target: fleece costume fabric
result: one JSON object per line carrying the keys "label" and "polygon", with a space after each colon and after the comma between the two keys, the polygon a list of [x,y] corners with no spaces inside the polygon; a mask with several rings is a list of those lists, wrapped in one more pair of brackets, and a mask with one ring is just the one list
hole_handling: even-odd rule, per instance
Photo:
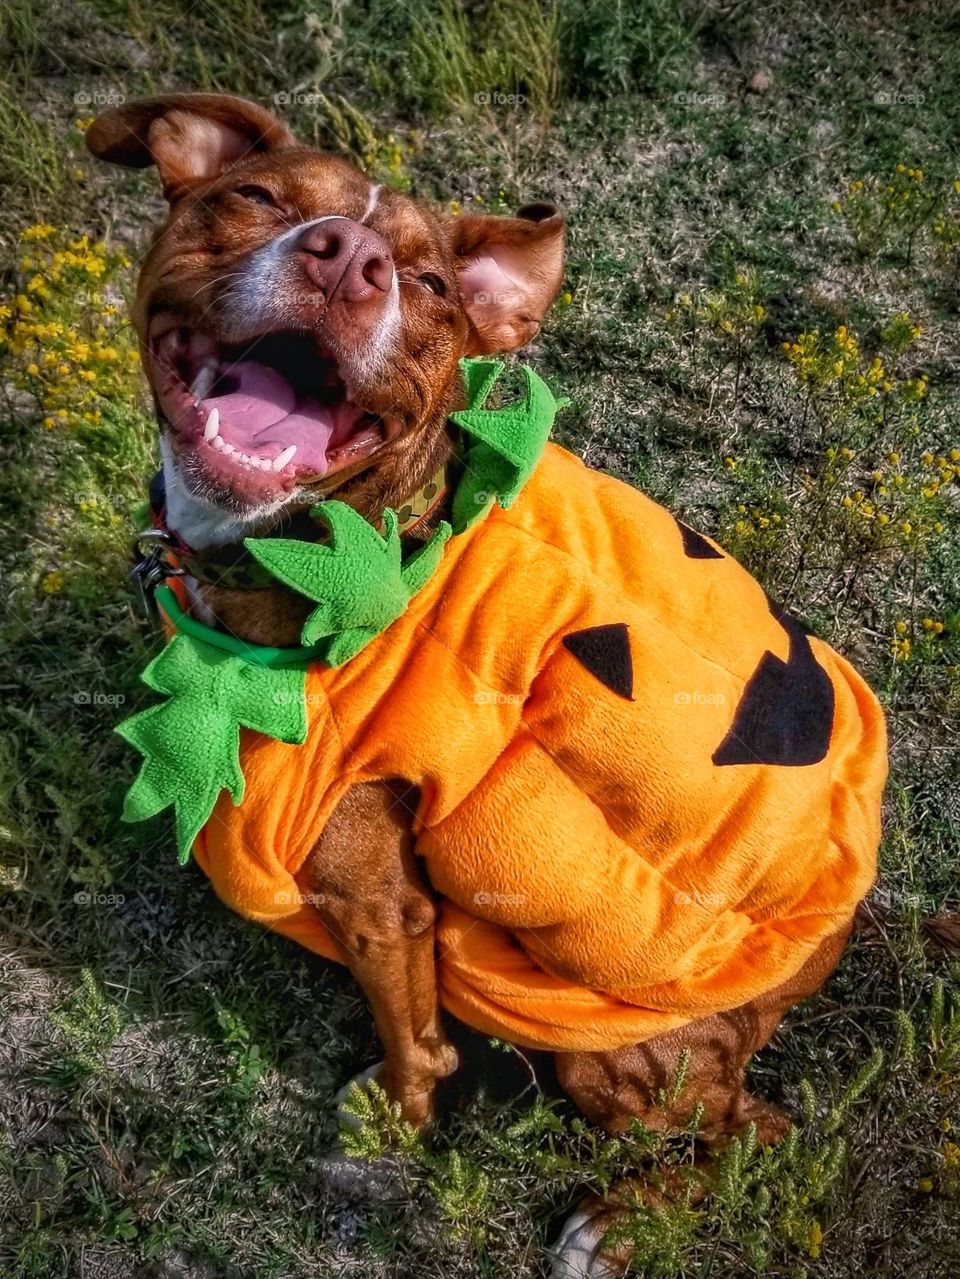
{"label": "fleece costume fabric", "polygon": [[722,550],[633,489],[550,444],[511,508],[496,506],[441,545],[430,575],[388,626],[337,667],[314,661],[306,669],[306,722],[284,742],[245,727],[240,734],[243,800],[223,789],[192,848],[196,858],[227,905],[331,959],[343,959],[314,906],[301,870],[337,803],[355,783],[402,777],[420,789],[414,829],[427,876],[439,896],[437,958],[440,999],[449,1011],[480,1031],[535,1049],[600,1050],[625,1046],[744,1003],[790,979],[819,944],[846,924],[874,878],[886,757],[883,717],[870,690],[846,661],[774,607],[756,582]]}

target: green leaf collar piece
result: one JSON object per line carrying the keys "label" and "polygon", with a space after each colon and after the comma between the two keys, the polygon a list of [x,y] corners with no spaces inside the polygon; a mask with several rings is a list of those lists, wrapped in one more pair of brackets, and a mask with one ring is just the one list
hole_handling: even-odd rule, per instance
{"label": "green leaf collar piece", "polygon": [[531,475],[545,446],[557,411],[569,403],[566,398],[557,400],[542,379],[529,366],[521,366],[526,385],[524,398],[497,409],[489,410],[483,407],[504,368],[504,362],[470,358],[461,362],[466,384],[467,407],[449,415],[471,441],[464,459],[465,471],[453,500],[452,519],[454,533],[460,533],[486,514],[495,499],[502,508],[509,508]]}
{"label": "green leaf collar piece", "polygon": [[150,818],[171,805],[174,809],[179,862],[185,862],[196,837],[207,820],[222,789],[229,791],[235,805],[242,801],[244,785],[239,759],[239,735],[241,726],[289,743],[302,744],[306,739],[305,666],[273,666],[257,663],[181,632],[151,662],[141,677],[152,690],[167,695],[168,700],[137,713],[116,730],[143,754],[144,760],[136,780],[126,796],[122,819],[132,822]]}
{"label": "green leaf collar piece", "polygon": [[256,559],[278,580],[318,604],[306,620],[301,636],[303,643],[316,647],[324,664],[337,668],[352,657],[400,616],[437,567],[452,526],[443,520],[431,540],[403,562],[395,512],[385,510],[383,535],[347,504],[330,500],[310,510],[313,517],[326,523],[332,536],[328,543],[310,543],[287,539],[246,539],[246,545]]}
{"label": "green leaf collar piece", "polygon": [[302,744],[307,738],[306,671],[312,661],[338,668],[399,618],[436,570],[447,541],[488,513],[494,501],[508,508],[530,476],[543,450],[557,409],[563,406],[534,372],[523,366],[526,389],[523,398],[497,410],[483,408],[505,365],[499,361],[472,359],[460,362],[466,386],[466,408],[450,414],[467,439],[462,477],[452,500],[452,522],[442,521],[431,540],[404,559],[394,511],[383,511],[383,535],[345,503],[327,500],[310,513],[327,524],[331,536],[326,543],[266,538],[246,539],[249,552],[277,579],[315,603],[301,632],[302,647],[285,649],[250,644],[185,616],[168,587],[158,589],[157,600],[177,633],[143,673],[144,683],[168,699],[128,718],[116,730],[145,756],[126,799],[122,819],[139,822],[173,806],[179,859],[183,864],[223,789],[238,806],[245,787],[239,757],[240,728],[246,728],[290,744]]}

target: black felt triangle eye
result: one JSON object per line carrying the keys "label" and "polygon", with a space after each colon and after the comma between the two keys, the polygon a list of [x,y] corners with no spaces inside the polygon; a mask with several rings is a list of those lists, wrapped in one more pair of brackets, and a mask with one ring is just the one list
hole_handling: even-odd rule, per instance
{"label": "black felt triangle eye", "polygon": [[705,537],[675,517],[683,542],[684,552],[688,558],[701,559],[720,559],[725,558]]}
{"label": "black felt triangle eye", "polygon": [[563,644],[576,659],[583,666],[604,685],[619,696],[632,701],[633,672],[627,625],[620,623],[599,626],[572,633],[563,639]]}
{"label": "black felt triangle eye", "polygon": [[834,718],[834,689],[829,676],[817,661],[803,626],[771,604],[772,611],[787,632],[791,643],[786,663],[771,652],[766,652],[746,686],[737,708],[733,723],[711,759],[715,765],[758,764],[789,766],[805,766],[820,762],[828,753]]}

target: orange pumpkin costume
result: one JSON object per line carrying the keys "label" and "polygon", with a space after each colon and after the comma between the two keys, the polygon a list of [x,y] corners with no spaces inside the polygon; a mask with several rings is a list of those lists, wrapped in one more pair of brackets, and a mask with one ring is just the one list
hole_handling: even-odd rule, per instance
{"label": "orange pumpkin costume", "polygon": [[874,879],[886,761],[884,720],[874,696],[845,660],[773,608],[757,583],[737,563],[641,494],[549,444],[519,499],[448,540],[436,571],[402,615],[338,670],[315,663],[307,673],[308,732],[301,746],[242,730],[240,754],[246,787],[239,807],[223,791],[193,850],[226,904],[331,959],[338,956],[300,877],[306,859],[344,792],[357,783],[401,777],[421,788],[414,828],[428,878],[441,899],[436,943],[440,998],[447,1009],[476,1029],[534,1048],[596,1050],[625,1046],[752,999],[792,977],[818,944],[845,924]]}

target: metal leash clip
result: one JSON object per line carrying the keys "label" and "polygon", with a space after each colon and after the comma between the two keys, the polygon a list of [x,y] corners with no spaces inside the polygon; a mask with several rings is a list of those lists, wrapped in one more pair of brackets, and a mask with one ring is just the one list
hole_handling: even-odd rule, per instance
{"label": "metal leash clip", "polygon": [[134,564],[130,574],[135,590],[138,610],[146,620],[156,623],[158,619],[158,612],[155,600],[155,589],[168,577],[183,576],[185,571],[166,562],[165,552],[176,547],[175,539],[169,531],[162,529],[148,529],[138,533],[133,542]]}

